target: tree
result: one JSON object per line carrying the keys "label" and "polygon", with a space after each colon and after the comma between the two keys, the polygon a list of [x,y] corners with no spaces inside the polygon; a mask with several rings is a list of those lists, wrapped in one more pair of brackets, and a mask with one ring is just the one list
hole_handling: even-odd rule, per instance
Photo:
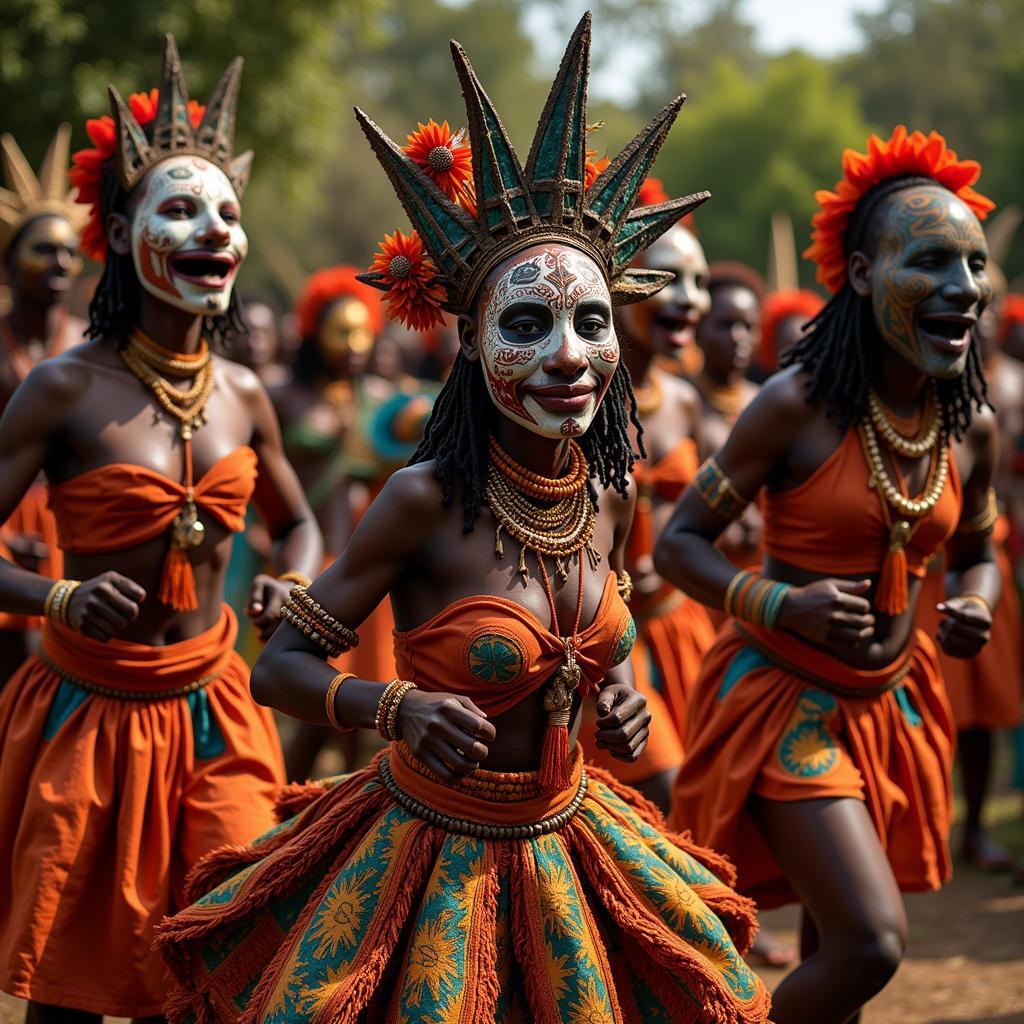
{"label": "tree", "polygon": [[[843,147],[863,144],[866,132],[853,89],[837,84],[833,70],[823,61],[798,53],[768,60],[763,75],[749,78],[732,60],[723,60],[713,69],[699,99],[686,103],[655,167],[673,196],[709,188],[714,197],[694,216],[709,259],[739,259],[763,270],[766,262],[771,214],[776,210],[787,210],[792,216],[801,250],[809,232],[816,188],[831,187],[841,172],[840,157]],[[809,284],[813,279],[813,267],[806,263],[800,271]]]}

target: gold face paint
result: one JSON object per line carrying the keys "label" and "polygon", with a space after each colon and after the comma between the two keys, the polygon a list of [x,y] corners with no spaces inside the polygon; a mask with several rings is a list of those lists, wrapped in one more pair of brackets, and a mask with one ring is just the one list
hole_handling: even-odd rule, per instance
{"label": "gold face paint", "polygon": [[345,297],[335,302],[327,309],[319,329],[318,342],[321,351],[327,362],[333,365],[351,355],[366,356],[372,348],[374,336],[370,311],[363,302],[353,297]]}

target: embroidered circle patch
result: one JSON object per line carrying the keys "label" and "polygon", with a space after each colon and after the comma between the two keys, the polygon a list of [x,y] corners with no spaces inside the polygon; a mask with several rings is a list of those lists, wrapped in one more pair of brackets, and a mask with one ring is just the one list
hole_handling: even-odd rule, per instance
{"label": "embroidered circle patch", "polygon": [[467,655],[468,667],[474,676],[484,682],[509,682],[514,679],[522,672],[524,664],[523,654],[518,645],[508,637],[495,633],[484,633],[471,642]]}
{"label": "embroidered circle patch", "polygon": [[635,623],[631,616],[628,616],[613,654],[610,664],[614,666],[620,664],[628,658],[635,644],[637,633]]}

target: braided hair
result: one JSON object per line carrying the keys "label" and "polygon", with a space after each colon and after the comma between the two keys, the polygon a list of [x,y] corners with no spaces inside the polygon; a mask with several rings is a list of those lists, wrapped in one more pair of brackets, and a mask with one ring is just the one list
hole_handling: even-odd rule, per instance
{"label": "braided hair", "polygon": [[[472,532],[483,503],[488,464],[488,439],[498,412],[489,396],[478,361],[472,362],[460,351],[435,404],[421,441],[410,461],[410,465],[434,459],[435,473],[442,485],[442,500],[447,505],[454,499],[457,482],[463,485],[463,532]],[[640,458],[646,457],[636,400],[628,371],[621,359],[613,374],[607,391],[588,430],[578,441],[592,473],[605,489],[610,486],[625,499],[628,495],[628,478],[635,460],[629,429],[630,422],[636,430]],[[595,508],[598,504],[598,494],[592,483],[587,481]]]}
{"label": "braided hair", "polygon": [[[108,247],[102,274],[89,305],[89,321],[86,336],[93,339],[111,339],[118,348],[123,348],[137,323],[140,286],[131,253],[119,254]],[[236,291],[232,290],[229,306],[224,314],[203,318],[203,335],[214,347],[229,350],[231,338],[246,332]],[[100,215],[104,225],[110,213],[130,214],[130,196],[121,187],[115,158],[109,158],[103,168],[103,187],[101,196]]]}
{"label": "braided hair", "polygon": [[[782,357],[781,366],[800,365],[809,375],[807,402],[824,401],[827,416],[834,417],[844,431],[864,417],[868,408],[868,400],[880,339],[869,298],[858,296],[847,279],[837,293],[810,322],[808,332]],[[972,337],[965,368],[957,379],[937,379],[938,397],[946,430],[958,440],[962,440],[970,426],[974,412],[990,405],[979,346]],[[903,176],[883,181],[863,196],[851,216],[845,238],[846,254],[861,249],[874,250],[877,244],[878,220],[872,217],[888,198],[907,188],[923,185],[942,187],[933,179],[922,176]]]}

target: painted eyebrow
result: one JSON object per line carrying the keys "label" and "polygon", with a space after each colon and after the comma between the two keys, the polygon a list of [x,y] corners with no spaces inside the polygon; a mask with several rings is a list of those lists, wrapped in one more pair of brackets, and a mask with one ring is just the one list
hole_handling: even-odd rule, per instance
{"label": "painted eyebrow", "polygon": [[588,297],[581,301],[576,310],[577,315],[589,312],[606,313],[610,313],[611,309],[610,303],[606,299],[595,297]]}
{"label": "painted eyebrow", "polygon": [[502,310],[500,314],[500,319],[504,319],[518,315],[529,314],[535,314],[538,310],[545,311],[549,311],[549,307],[547,303],[539,299],[519,299],[514,302]]}

